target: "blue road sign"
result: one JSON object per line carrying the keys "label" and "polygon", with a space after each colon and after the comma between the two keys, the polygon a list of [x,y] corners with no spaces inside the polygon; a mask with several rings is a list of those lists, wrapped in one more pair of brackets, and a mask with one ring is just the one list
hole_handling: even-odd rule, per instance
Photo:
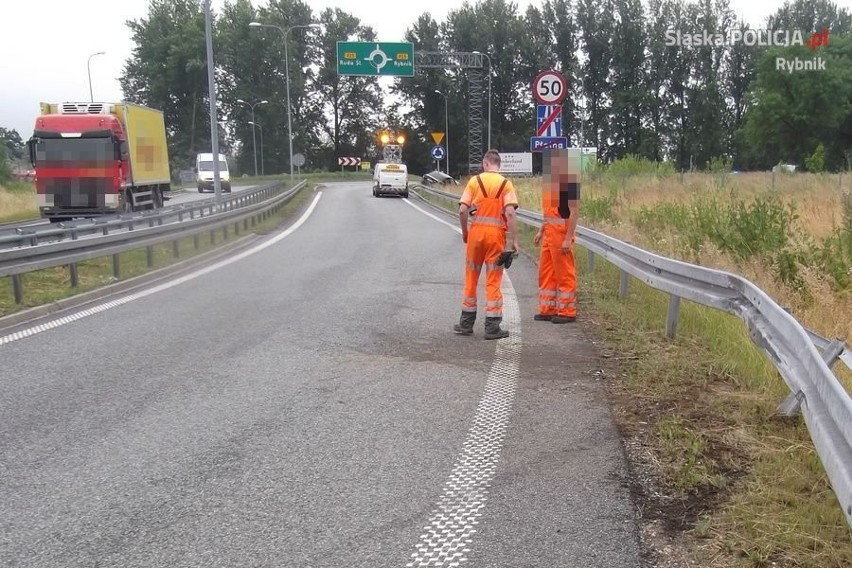
{"label": "blue road sign", "polygon": [[444,159],[445,154],[444,150],[442,146],[434,146],[431,151],[431,154],[434,160],[440,160]]}
{"label": "blue road sign", "polygon": [[568,139],[565,137],[530,137],[530,150],[534,152],[552,148],[569,148]]}
{"label": "blue road sign", "polygon": [[561,105],[537,105],[536,115],[537,113],[536,137],[562,137]]}

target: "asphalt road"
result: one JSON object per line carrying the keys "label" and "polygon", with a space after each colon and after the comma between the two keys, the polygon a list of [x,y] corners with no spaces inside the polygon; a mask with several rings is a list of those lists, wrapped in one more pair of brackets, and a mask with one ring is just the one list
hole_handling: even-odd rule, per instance
{"label": "asphalt road", "polygon": [[0,332],[0,566],[339,567],[472,566],[485,567],[639,567],[636,519],[625,485],[626,465],[601,386],[594,380],[595,354],[579,326],[532,321],[536,305],[535,266],[522,256],[515,261],[504,284],[508,339],[483,341],[481,313],[473,338],[451,333],[460,309],[463,251],[460,234],[398,198],[372,198],[368,183],[327,184],[301,224],[266,239],[258,250],[160,288],[82,313],[60,314],[57,323],[38,329]]}

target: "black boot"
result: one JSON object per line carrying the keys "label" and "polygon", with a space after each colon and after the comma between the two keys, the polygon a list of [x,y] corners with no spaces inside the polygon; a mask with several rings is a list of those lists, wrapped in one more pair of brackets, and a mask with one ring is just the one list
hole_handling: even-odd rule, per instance
{"label": "black boot", "polygon": [[462,311],[459,323],[454,325],[453,329],[457,333],[463,335],[473,335],[473,329],[476,318],[476,312],[468,312]]}
{"label": "black boot", "polygon": [[485,330],[484,338],[488,340],[505,338],[509,336],[508,330],[501,329],[500,326],[502,319],[501,317],[486,317]]}

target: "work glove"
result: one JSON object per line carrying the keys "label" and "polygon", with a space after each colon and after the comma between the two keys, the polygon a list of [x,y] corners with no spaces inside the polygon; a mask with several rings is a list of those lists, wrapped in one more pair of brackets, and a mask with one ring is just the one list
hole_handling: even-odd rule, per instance
{"label": "work glove", "polygon": [[511,265],[514,258],[518,255],[517,251],[509,250],[501,253],[496,264],[497,267],[502,267],[507,270]]}

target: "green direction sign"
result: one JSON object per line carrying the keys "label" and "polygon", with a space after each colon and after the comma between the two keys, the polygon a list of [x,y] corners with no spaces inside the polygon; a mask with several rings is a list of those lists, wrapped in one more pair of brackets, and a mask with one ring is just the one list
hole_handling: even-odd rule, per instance
{"label": "green direction sign", "polygon": [[337,42],[337,54],[338,58],[337,71],[339,75],[372,76],[401,76],[410,77],[414,76],[414,70],[413,43],[355,42]]}

